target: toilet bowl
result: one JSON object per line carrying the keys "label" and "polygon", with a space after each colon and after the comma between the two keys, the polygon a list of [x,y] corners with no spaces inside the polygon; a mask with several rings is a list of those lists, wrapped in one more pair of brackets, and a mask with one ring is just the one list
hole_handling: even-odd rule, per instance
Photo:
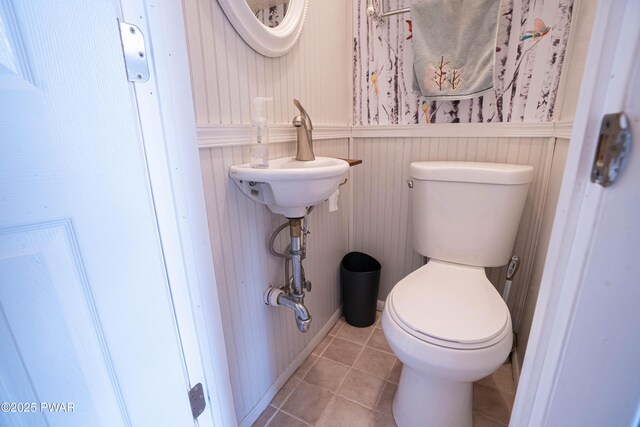
{"label": "toilet bowl", "polygon": [[413,181],[411,218],[413,226],[414,246],[417,252],[430,258],[429,262],[411,273],[395,285],[387,297],[382,317],[382,327],[390,347],[403,364],[399,385],[393,403],[393,414],[398,427],[472,427],[472,383],[490,374],[500,366],[508,356],[512,345],[512,328],[509,309],[485,274],[484,267],[504,266],[510,258],[533,172],[531,166],[466,162],[414,162],[409,166]]}
{"label": "toilet bowl", "polygon": [[399,427],[451,426],[460,427],[472,425],[472,383],[492,373],[504,362],[512,346],[511,319],[506,305],[485,275],[484,269],[453,264],[432,260],[426,265],[415,271],[398,283],[387,298],[382,317],[382,326],[389,345],[403,364],[399,387],[393,402],[393,413]]}

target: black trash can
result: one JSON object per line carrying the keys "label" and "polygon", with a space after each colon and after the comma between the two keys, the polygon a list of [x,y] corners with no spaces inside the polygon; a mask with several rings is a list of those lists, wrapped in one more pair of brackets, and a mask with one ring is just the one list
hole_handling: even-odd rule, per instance
{"label": "black trash can", "polygon": [[343,309],[346,321],[352,326],[361,327],[366,327],[375,323],[376,313],[381,267],[380,263],[372,257],[366,254],[359,252],[351,252],[344,256],[341,263],[341,282],[343,302]]}

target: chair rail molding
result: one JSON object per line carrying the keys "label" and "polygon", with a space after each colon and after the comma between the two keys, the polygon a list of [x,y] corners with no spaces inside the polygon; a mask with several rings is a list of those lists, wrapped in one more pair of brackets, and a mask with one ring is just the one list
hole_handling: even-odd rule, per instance
{"label": "chair rail molding", "polygon": [[[198,125],[197,130],[198,144],[199,148],[206,148],[228,146],[246,145],[250,143],[250,125],[246,124],[223,124],[221,125]],[[313,136],[314,140],[328,140],[348,138],[351,136],[351,127],[346,125],[340,126],[318,125],[313,127]],[[269,143],[273,143],[292,142],[296,140],[296,128],[290,124],[276,124],[274,125],[268,125],[269,135]]]}
{"label": "chair rail molding", "polygon": [[[493,137],[497,138],[520,137],[531,137],[570,138],[573,121],[554,121],[541,123],[448,123],[424,125],[372,125],[360,126],[338,125],[319,125],[314,128],[313,136],[315,140],[321,140],[351,138],[384,138],[461,137]],[[197,126],[198,145],[200,149],[215,147],[245,145],[249,144],[250,124],[203,124]],[[295,141],[296,137],[295,128],[289,124],[275,124],[269,126],[270,143],[289,142]]]}

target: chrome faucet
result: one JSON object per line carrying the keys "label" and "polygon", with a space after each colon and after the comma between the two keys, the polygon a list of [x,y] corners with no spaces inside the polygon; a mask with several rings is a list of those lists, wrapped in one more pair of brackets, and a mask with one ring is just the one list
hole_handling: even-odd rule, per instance
{"label": "chrome faucet", "polygon": [[[293,100],[295,106],[299,109],[301,114],[294,117],[292,123],[297,129],[297,149],[296,160],[305,161],[315,160],[315,156],[313,150],[312,132],[313,128],[312,121],[305,110],[297,99]],[[308,126],[306,125],[308,120]]]}

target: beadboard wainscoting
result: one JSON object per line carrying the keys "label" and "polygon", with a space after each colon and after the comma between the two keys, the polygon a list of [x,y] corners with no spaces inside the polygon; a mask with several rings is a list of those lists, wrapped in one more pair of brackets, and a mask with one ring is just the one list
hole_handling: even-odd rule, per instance
{"label": "beadboard wainscoting", "polygon": [[347,125],[352,115],[351,106],[352,45],[347,41],[351,40],[351,3],[343,0],[310,1],[305,24],[299,40],[288,54],[277,58],[264,57],[251,49],[235,31],[225,16],[217,1],[207,0],[183,0],[196,120],[198,124],[250,124],[251,99],[256,96],[273,97],[273,102],[266,103],[267,118],[269,123],[290,123],[296,111],[291,99],[298,98],[312,118],[314,124],[337,125]]}
{"label": "beadboard wainscoting", "polygon": [[521,300],[523,305],[518,325],[518,343],[513,361],[513,366],[516,371],[514,377],[517,381],[519,374],[519,370],[522,366],[528,342],[539,292],[549,243],[562,181],[563,174],[568,153],[569,139],[557,138],[555,142],[551,167],[548,180],[548,186],[544,212],[540,221],[540,232],[537,246],[529,262],[532,269],[530,279],[527,283],[526,295],[522,295]]}
{"label": "beadboard wainscoting", "polygon": [[[256,407],[264,400],[265,407],[273,396],[263,399],[270,389],[287,370],[340,306],[339,267],[341,259],[348,251],[348,229],[351,180],[340,188],[339,211],[328,213],[328,203],[320,204],[307,216],[310,233],[307,239],[307,258],[303,263],[307,278],[314,284],[305,301],[313,319],[310,331],[303,335],[296,327],[293,312],[284,308],[267,306],[263,302],[263,291],[269,285],[280,285],[283,281],[284,261],[271,255],[268,250],[268,239],[275,228],[286,220],[283,216],[271,213],[266,206],[254,202],[241,193],[228,175],[230,165],[249,162],[247,145],[221,147],[201,148],[200,153],[208,219],[232,385],[237,416],[242,425],[250,425],[263,409]],[[348,139],[315,141],[314,146],[316,155],[348,158]],[[270,144],[271,159],[295,155],[295,144],[291,142]],[[275,246],[283,251],[289,242],[288,229],[280,233]]]}
{"label": "beadboard wainscoting", "polygon": [[[384,300],[394,285],[400,280],[423,263],[422,257],[414,251],[410,216],[411,191],[408,187],[409,165],[412,161],[441,160],[474,161],[525,164],[535,167],[535,177],[530,186],[514,250],[523,262],[513,282],[508,303],[512,314],[514,325],[518,323],[532,269],[532,261],[536,247],[545,200],[555,138],[543,137],[424,137],[420,138],[357,138],[353,140],[352,156],[363,160],[363,167],[354,171],[353,193],[354,238],[352,250],[365,252],[375,257],[382,265],[379,299]],[[488,276],[500,292],[503,288],[505,279],[505,268],[488,268]]]}

